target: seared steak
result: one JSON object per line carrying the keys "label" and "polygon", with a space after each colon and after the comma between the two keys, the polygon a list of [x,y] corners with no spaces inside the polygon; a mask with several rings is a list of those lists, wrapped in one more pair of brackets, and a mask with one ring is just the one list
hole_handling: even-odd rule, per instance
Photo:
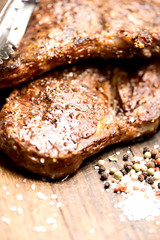
{"label": "seared steak", "polygon": [[0,116],[0,147],[12,158],[14,162],[36,173],[55,179],[65,176],[72,173],[77,170],[85,158],[99,151],[106,146],[117,142],[133,140],[133,139],[154,133],[159,125],[160,113],[160,70],[159,66],[160,62],[154,62],[147,65],[135,68],[132,72],[122,67],[110,65],[103,67],[88,67],[74,66],[69,69],[61,69],[58,71],[54,71],[12,92],[2,110]]}
{"label": "seared steak", "polygon": [[0,65],[0,88],[10,87],[26,81],[51,69],[57,66],[74,62],[84,58],[97,57],[101,57],[105,59],[110,58],[131,58],[135,56],[147,57],[156,56],[160,56],[160,0],[136,0],[132,1],[128,0],[65,0],[40,0],[33,14],[26,32],[21,42],[19,47],[10,58]]}

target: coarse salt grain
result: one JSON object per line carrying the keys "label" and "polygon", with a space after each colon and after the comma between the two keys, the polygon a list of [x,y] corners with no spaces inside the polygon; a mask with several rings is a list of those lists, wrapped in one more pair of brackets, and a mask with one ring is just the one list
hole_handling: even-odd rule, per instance
{"label": "coarse salt grain", "polygon": [[32,184],[31,187],[32,190],[35,190],[36,187],[35,184]]}
{"label": "coarse salt grain", "polygon": [[10,224],[10,219],[6,217],[2,217],[1,219],[4,223],[9,224]]}
{"label": "coarse salt grain", "polygon": [[40,161],[43,165],[45,163],[45,159],[43,158],[41,158]]}
{"label": "coarse salt grain", "polygon": [[52,218],[47,218],[46,221],[47,224],[52,224],[56,223],[56,220]]}
{"label": "coarse salt grain", "polygon": [[55,202],[51,201],[48,203],[52,206],[55,204],[53,203]]}
{"label": "coarse salt grain", "polygon": [[2,189],[6,191],[7,189],[7,187],[6,186],[2,186]]}
{"label": "coarse salt grain", "polygon": [[46,228],[42,226],[36,226],[32,229],[36,232],[40,232],[38,233],[42,232],[42,233],[46,232]]}
{"label": "coarse salt grain", "polygon": [[23,200],[23,196],[20,194],[17,195],[17,200],[22,201]]}
{"label": "coarse salt grain", "polygon": [[93,227],[91,230],[90,228],[90,233],[93,234],[95,233],[95,229]]}
{"label": "coarse salt grain", "polygon": [[120,152],[116,152],[116,155],[120,155]]}
{"label": "coarse salt grain", "polygon": [[60,208],[62,205],[62,203],[60,202],[57,203],[57,208]]}
{"label": "coarse salt grain", "polygon": [[25,180],[24,178],[22,182],[25,183],[26,183],[27,179],[25,177]]}
{"label": "coarse salt grain", "polygon": [[57,199],[58,198],[56,194],[52,194],[51,197],[51,199]]}
{"label": "coarse salt grain", "polygon": [[37,195],[39,199],[46,200],[49,198],[42,193],[41,192],[37,192]]}
{"label": "coarse salt grain", "polygon": [[154,145],[154,148],[157,149],[159,148],[159,145]]}
{"label": "coarse salt grain", "polygon": [[18,184],[16,184],[16,187],[19,188],[21,186]]}
{"label": "coarse salt grain", "polygon": [[9,192],[6,192],[6,195],[9,195]]}
{"label": "coarse salt grain", "polygon": [[22,208],[18,208],[17,211],[17,212],[19,215],[23,214],[23,209]]}
{"label": "coarse salt grain", "polygon": [[12,206],[11,209],[12,211],[16,211],[18,209],[14,206]]}

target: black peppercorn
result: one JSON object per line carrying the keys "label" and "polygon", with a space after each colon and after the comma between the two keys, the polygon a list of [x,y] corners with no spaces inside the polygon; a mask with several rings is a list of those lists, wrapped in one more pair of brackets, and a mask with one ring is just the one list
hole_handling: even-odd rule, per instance
{"label": "black peppercorn", "polygon": [[144,170],[143,172],[142,170],[142,174],[144,177],[144,179],[146,179],[148,175],[148,172]]}
{"label": "black peppercorn", "polygon": [[154,158],[155,158],[155,157],[158,152],[158,150],[156,149],[152,149],[151,152],[151,157]]}
{"label": "black peppercorn", "polygon": [[144,174],[143,176],[142,174],[138,176],[138,180],[141,182],[143,182],[144,178]]}
{"label": "black peppercorn", "polygon": [[103,172],[102,173],[100,179],[100,180],[104,181],[108,179],[109,174],[105,171]]}
{"label": "black peppercorn", "polygon": [[133,168],[133,164],[131,163],[126,163],[125,162],[124,167],[127,173]]}
{"label": "black peppercorn", "polygon": [[125,174],[126,176],[127,172],[124,168],[120,170],[124,176]]}
{"label": "black peppercorn", "polygon": [[150,151],[149,147],[144,147],[143,150],[143,154],[146,152],[150,152]]}
{"label": "black peppercorn", "polygon": [[127,155],[129,154],[124,154],[123,157],[123,161],[127,161],[129,156]]}
{"label": "black peppercorn", "polygon": [[147,177],[146,180],[147,183],[152,185],[154,182],[154,181],[153,177]]}
{"label": "black peppercorn", "polygon": [[100,174],[106,170],[104,166],[100,166],[99,169],[98,173]]}
{"label": "black peppercorn", "polygon": [[110,187],[110,183],[108,182],[106,182],[104,186],[105,189],[108,189]]}

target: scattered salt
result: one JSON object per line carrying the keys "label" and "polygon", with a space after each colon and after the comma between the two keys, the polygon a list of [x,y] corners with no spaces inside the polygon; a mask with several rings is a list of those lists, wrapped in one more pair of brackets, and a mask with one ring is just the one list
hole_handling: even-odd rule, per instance
{"label": "scattered salt", "polygon": [[154,148],[157,149],[159,148],[159,145],[154,145]]}
{"label": "scattered salt", "polygon": [[26,183],[27,179],[25,177],[25,180],[24,178],[22,182],[25,183]]}
{"label": "scattered salt", "polygon": [[4,223],[9,224],[10,224],[10,219],[9,219],[6,217],[2,217],[1,219]]}
{"label": "scattered salt", "polygon": [[21,186],[18,184],[16,184],[16,187],[19,188]]}
{"label": "scattered salt", "polygon": [[90,233],[93,234],[95,233],[95,229],[93,227],[91,230],[90,228]]}
{"label": "scattered salt", "polygon": [[43,165],[45,163],[45,159],[43,158],[41,158],[40,161]]}
{"label": "scattered salt", "polygon": [[120,155],[120,152],[116,152],[116,155]]}
{"label": "scattered salt", "polygon": [[37,192],[37,195],[39,199],[46,200],[49,198],[42,193],[41,192]]}
{"label": "scattered salt", "polygon": [[17,200],[22,201],[23,200],[23,196],[20,194],[17,195]]}
{"label": "scattered salt", "polygon": [[31,187],[32,190],[35,190],[36,187],[35,184],[32,184]]}
{"label": "scattered salt", "polygon": [[17,212],[19,215],[23,214],[23,209],[22,208],[18,208],[17,211]]}
{"label": "scattered salt", "polygon": [[9,192],[6,192],[6,195],[9,195]]}
{"label": "scattered salt", "polygon": [[47,224],[52,224],[56,223],[56,220],[52,218],[47,218],[46,221]]}
{"label": "scattered salt", "polygon": [[99,170],[99,166],[94,166],[95,171],[96,170]]}
{"label": "scattered salt", "polygon": [[14,206],[12,206],[11,209],[12,211],[16,211],[18,209]]}
{"label": "scattered salt", "polygon": [[48,203],[52,206],[55,204],[53,203],[55,202],[51,201]]}
{"label": "scattered salt", "polygon": [[8,189],[6,188],[8,187],[4,186],[1,188],[6,191]]}
{"label": "scattered salt", "polygon": [[61,202],[58,202],[57,204],[57,208],[60,208],[62,206]]}
{"label": "scattered salt", "polygon": [[41,226],[36,226],[32,229],[36,232],[40,232],[38,233],[42,232],[46,232],[46,231],[45,227]]}
{"label": "scattered salt", "polygon": [[52,194],[51,197],[51,199],[57,199],[57,195],[56,194]]}

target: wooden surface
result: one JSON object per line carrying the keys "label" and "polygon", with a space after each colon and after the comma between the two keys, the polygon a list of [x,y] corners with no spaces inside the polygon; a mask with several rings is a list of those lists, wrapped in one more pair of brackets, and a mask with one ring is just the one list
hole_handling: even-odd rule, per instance
{"label": "wooden surface", "polygon": [[[99,180],[99,176],[94,167],[98,159],[106,159],[106,164],[109,168],[108,156],[118,151],[122,154],[118,156],[119,162],[114,164],[122,165],[122,157],[123,153],[127,151],[129,145],[134,155],[142,155],[142,150],[144,146],[152,146],[159,143],[160,145],[159,132],[155,136],[144,141],[136,143],[119,145],[104,149],[101,153],[94,156],[89,159],[84,163],[79,171],[71,177],[65,181],[55,182],[49,182],[39,179],[30,173],[15,166],[10,159],[1,152],[0,165],[0,217],[1,240],[25,240],[32,239],[36,240],[47,239],[70,240],[87,240],[91,239],[110,240],[140,240],[160,240],[160,230],[157,221],[160,221],[160,216],[156,220],[151,222],[144,221],[130,221],[126,218],[124,222],[120,221],[121,209],[117,209],[113,206],[118,200],[123,199],[123,197],[112,193],[102,192],[103,187],[103,183]],[[46,232],[39,233],[34,230],[34,226],[42,226],[46,228]],[[37,196],[37,192],[43,193],[47,199],[41,199]],[[5,223],[1,219],[3,216],[10,220],[10,224]],[[49,224],[45,221],[50,218],[56,223]],[[18,194],[23,195],[23,200],[18,200]],[[52,194],[56,194],[58,199],[51,199]],[[17,207],[14,212],[12,207]],[[134,156],[130,153],[130,159]],[[61,202],[61,207],[57,207]],[[19,208],[23,210],[23,214],[19,209]],[[35,183],[35,189],[32,189]]]}

